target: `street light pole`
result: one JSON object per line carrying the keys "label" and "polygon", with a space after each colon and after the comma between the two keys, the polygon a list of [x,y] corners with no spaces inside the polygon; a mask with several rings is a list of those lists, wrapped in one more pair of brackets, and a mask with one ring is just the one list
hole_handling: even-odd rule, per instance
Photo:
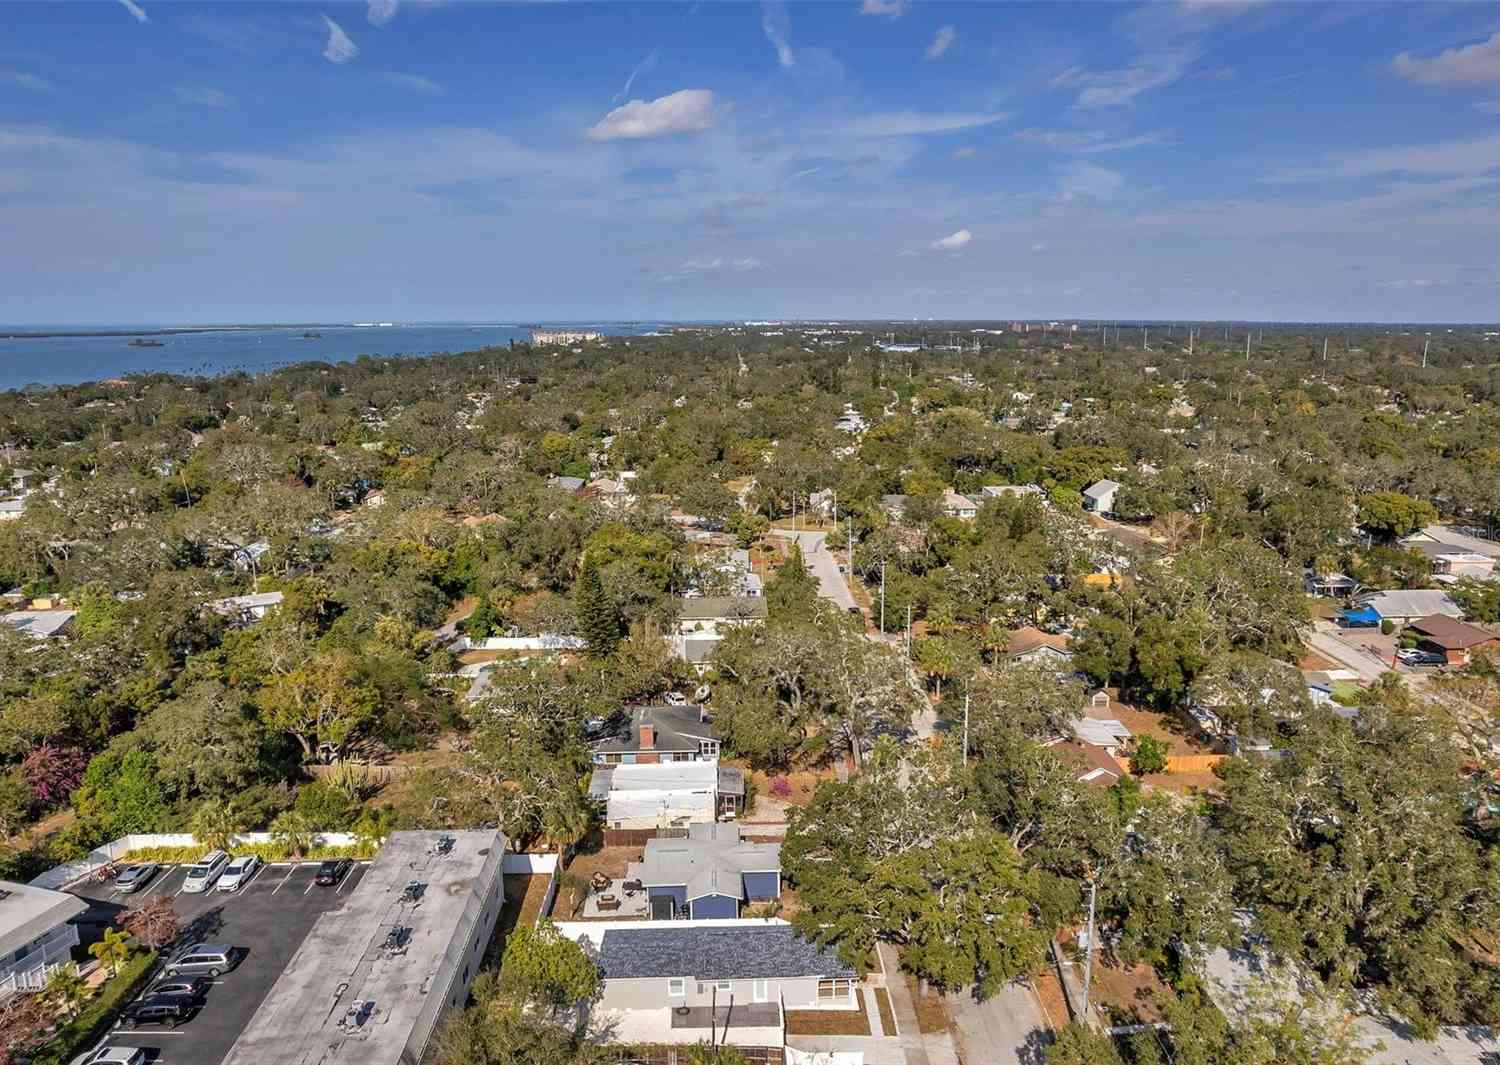
{"label": "street light pole", "polygon": [[1085,961],[1082,1016],[1086,1025],[1090,1016],[1091,976],[1096,937],[1095,916],[1096,886],[1095,880],[1089,879],[1090,894],[1088,928],[1088,941]]}
{"label": "street light pole", "polygon": [[966,690],[964,705],[963,734],[963,764],[967,766],[969,747],[969,721],[970,695]]}
{"label": "street light pole", "polygon": [[886,595],[885,592],[885,569],[886,563],[883,557],[881,563],[880,607],[880,634],[884,636]]}

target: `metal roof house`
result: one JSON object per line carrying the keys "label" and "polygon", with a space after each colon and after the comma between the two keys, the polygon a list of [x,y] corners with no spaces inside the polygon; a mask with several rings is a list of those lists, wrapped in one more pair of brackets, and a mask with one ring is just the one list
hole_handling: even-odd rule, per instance
{"label": "metal roof house", "polygon": [[682,914],[693,920],[739,917],[741,904],[776,900],[780,895],[780,844],[744,842],[738,825],[714,823],[692,824],[686,838],[657,838],[646,842],[642,861],[627,866],[627,880],[639,880],[646,889],[653,916],[669,919]]}
{"label": "metal roof house", "polygon": [[327,1065],[337,1062],[358,1062],[362,1065],[407,1065],[420,1061],[440,1020],[448,1010],[463,1007],[504,903],[503,871],[506,837],[494,829],[447,832],[391,832],[373,863],[341,907],[322,914],[225,1056],[224,1065]]}
{"label": "metal roof house", "polygon": [[689,761],[651,764],[623,764],[615,766],[596,766],[590,779],[589,798],[605,804],[606,842],[610,831],[656,831],[684,829],[693,824],[712,822],[719,816],[735,816],[744,802],[744,774],[738,769],[722,766],[717,762]]}
{"label": "metal roof house", "polygon": [[66,635],[70,630],[77,611],[71,610],[34,610],[12,612],[0,615],[0,622],[25,635],[38,639],[51,638]]}
{"label": "metal roof house", "polygon": [[1358,608],[1373,610],[1381,619],[1403,624],[1435,614],[1440,614],[1455,618],[1462,618],[1463,610],[1442,590],[1392,590],[1366,593],[1358,597],[1354,605]]}
{"label": "metal roof house", "polygon": [[72,949],[80,943],[77,926],[72,922],[89,908],[84,900],[71,894],[0,880],[0,996],[17,991],[41,990],[51,972],[70,960]]}
{"label": "metal roof house", "polygon": [[1085,488],[1082,493],[1084,510],[1103,515],[1112,513],[1115,496],[1122,486],[1113,480],[1103,479]]}

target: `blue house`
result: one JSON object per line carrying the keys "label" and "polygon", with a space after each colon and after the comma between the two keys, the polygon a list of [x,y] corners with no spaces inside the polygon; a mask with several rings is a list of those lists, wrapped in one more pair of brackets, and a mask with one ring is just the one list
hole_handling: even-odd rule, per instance
{"label": "blue house", "polygon": [[646,842],[642,861],[628,866],[626,879],[639,881],[649,894],[652,918],[737,919],[744,904],[773,901],[780,896],[780,844],[742,842],[738,825],[713,822],[690,825],[687,838],[655,838]]}

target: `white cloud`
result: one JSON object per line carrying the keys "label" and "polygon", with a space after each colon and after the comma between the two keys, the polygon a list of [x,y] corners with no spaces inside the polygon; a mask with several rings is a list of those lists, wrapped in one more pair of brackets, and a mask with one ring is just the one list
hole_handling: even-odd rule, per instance
{"label": "white cloud", "polygon": [[135,18],[138,22],[145,23],[149,21],[147,14],[141,6],[132,0],[120,0],[120,2],[134,19]]}
{"label": "white cloud", "polygon": [[627,98],[637,77],[653,68],[658,60],[660,49],[658,48],[653,50],[634,67],[623,87],[611,100],[616,101]]}
{"label": "white cloud", "polygon": [[1032,245],[1031,250],[1034,253],[1041,253],[1046,251],[1046,243],[1037,242]]}
{"label": "white cloud", "polygon": [[907,0],[862,0],[859,11],[860,15],[887,16],[893,19],[900,18],[905,12],[907,8]]}
{"label": "white cloud", "polygon": [[1125,138],[1111,139],[1102,131],[1052,131],[1031,129],[1015,132],[1014,137],[1018,140],[1040,144],[1053,149],[1083,154],[1095,154],[1126,150],[1160,143],[1165,139],[1161,133],[1144,134]]}
{"label": "white cloud", "polygon": [[789,44],[790,20],[785,3],[780,0],[762,0],[762,27],[765,34],[776,50],[778,61],[783,68],[792,67],[795,63],[795,57]]}
{"label": "white cloud", "polygon": [[1406,51],[1397,55],[1392,64],[1396,73],[1410,81],[1428,85],[1476,85],[1500,82],[1500,30],[1486,40],[1460,47],[1446,50],[1436,56],[1428,58],[1417,57]]}
{"label": "white cloud", "polygon": [[325,14],[321,16],[328,31],[328,37],[322,54],[325,59],[334,64],[344,64],[354,59],[359,53],[358,47],[337,23]]}
{"label": "white cloud", "polygon": [[1126,106],[1143,93],[1172,84],[1182,77],[1196,57],[1194,52],[1183,50],[1143,56],[1131,67],[1118,71],[1090,72],[1082,68],[1069,68],[1053,78],[1050,83],[1053,88],[1079,88],[1080,92],[1074,105],[1082,110]]}
{"label": "white cloud", "polygon": [[957,39],[957,29],[949,24],[940,28],[925,51],[925,59],[930,60],[935,60],[947,53]]}
{"label": "white cloud", "polygon": [[444,87],[440,84],[425,76],[398,72],[385,72],[381,74],[382,79],[392,84],[418,92],[431,95],[437,95],[444,92]]}
{"label": "white cloud", "polygon": [[1071,165],[1065,172],[1060,183],[1059,200],[1072,201],[1080,198],[1109,199],[1123,187],[1123,176],[1118,172],[1089,163],[1080,162]]}
{"label": "white cloud", "polygon": [[977,151],[972,147],[960,147],[952,152],[952,158],[956,160],[966,159],[974,157]]}
{"label": "white cloud", "polygon": [[1500,100],[1488,100],[1484,101],[1479,101],[1474,104],[1475,109],[1484,114],[1496,115],[1500,115]]}
{"label": "white cloud", "polygon": [[229,107],[232,103],[232,99],[221,90],[209,87],[177,86],[173,89],[174,94],[183,102],[202,106],[220,108]]}
{"label": "white cloud", "polygon": [[1319,180],[1333,177],[1357,178],[1400,173],[1434,176],[1483,174],[1500,167],[1500,133],[1477,138],[1377,149],[1329,157],[1325,165],[1306,169],[1278,171],[1270,176],[1271,181]]}
{"label": "white cloud", "polygon": [[938,251],[952,251],[960,249],[972,242],[973,236],[969,230],[965,228],[930,243],[930,249]]}
{"label": "white cloud", "polygon": [[876,114],[855,120],[845,128],[857,136],[870,137],[903,136],[948,132],[990,125],[1008,118],[1008,113],[981,114],[977,113],[930,113],[903,111]]}
{"label": "white cloud", "polygon": [[399,8],[400,0],[368,0],[367,11],[367,19],[370,24],[377,26],[383,26],[391,22],[396,16]]}
{"label": "white cloud", "polygon": [[587,140],[606,141],[620,139],[639,139],[705,131],[712,126],[714,114],[714,94],[708,89],[685,89],[650,101],[634,100],[612,110],[586,132]]}
{"label": "white cloud", "polygon": [[0,69],[0,83],[7,83],[30,91],[48,93],[55,91],[55,86],[50,82],[36,75],[21,71]]}

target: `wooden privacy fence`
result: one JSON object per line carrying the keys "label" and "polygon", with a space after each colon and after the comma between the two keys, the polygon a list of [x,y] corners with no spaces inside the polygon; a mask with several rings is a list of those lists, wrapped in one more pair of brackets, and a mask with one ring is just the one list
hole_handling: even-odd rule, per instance
{"label": "wooden privacy fence", "polygon": [[[1220,754],[1205,754],[1201,755],[1168,755],[1165,773],[1206,773],[1225,760],[1227,756]],[[1116,760],[1125,774],[1131,772],[1131,764],[1129,758],[1117,758]]]}

